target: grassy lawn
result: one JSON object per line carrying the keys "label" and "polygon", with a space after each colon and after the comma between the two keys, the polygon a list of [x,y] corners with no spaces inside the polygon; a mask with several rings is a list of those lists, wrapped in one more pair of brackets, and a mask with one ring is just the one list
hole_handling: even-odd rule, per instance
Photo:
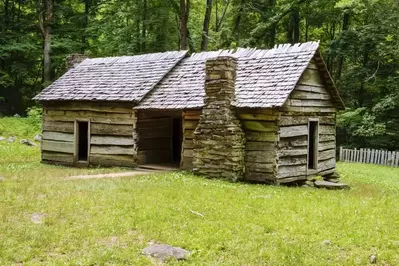
{"label": "grassy lawn", "polygon": [[[3,140],[0,144],[0,175],[6,179],[0,182],[0,265],[24,264],[29,265],[149,265],[159,263],[140,254],[150,241],[180,246],[193,252],[188,260],[180,262],[170,260],[168,264],[195,265],[368,265],[370,254],[377,254],[379,265],[399,265],[399,169],[368,165],[352,164],[339,164],[338,169],[352,189],[347,191],[333,191],[245,184],[203,179],[186,173],[173,173],[110,179],[72,180],[63,180],[62,177],[78,174],[124,171],[120,168],[73,169],[39,164],[39,148],[23,146],[18,142],[9,144]],[[32,223],[31,216],[35,213],[45,214],[45,222],[41,224]],[[12,119],[8,128],[25,123],[22,119]],[[0,119],[0,136],[10,136],[6,131],[1,132],[6,119]],[[35,136],[28,128],[26,132],[18,134],[19,138]],[[193,214],[189,211],[201,212],[204,217]],[[331,245],[323,244],[324,240],[331,240]]]}

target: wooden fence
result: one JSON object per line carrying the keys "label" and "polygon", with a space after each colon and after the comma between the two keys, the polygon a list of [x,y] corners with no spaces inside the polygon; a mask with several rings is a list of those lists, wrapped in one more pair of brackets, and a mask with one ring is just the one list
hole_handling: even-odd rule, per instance
{"label": "wooden fence", "polygon": [[384,165],[394,167],[398,167],[399,161],[399,151],[390,151],[370,149],[346,149],[340,146],[340,152],[339,157],[340,161],[349,162],[353,162],[371,164]]}

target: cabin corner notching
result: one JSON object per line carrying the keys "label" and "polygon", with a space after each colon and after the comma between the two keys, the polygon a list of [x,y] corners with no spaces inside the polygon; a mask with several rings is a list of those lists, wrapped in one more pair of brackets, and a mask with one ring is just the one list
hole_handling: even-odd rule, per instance
{"label": "cabin corner notching", "polygon": [[335,116],[338,109],[343,109],[343,103],[326,69],[318,50],[318,43],[311,42],[297,45],[282,45],[270,50],[242,49],[230,51],[203,52],[187,57],[185,52],[171,52],[128,57],[97,59],[87,59],[70,70],[36,97],[44,106],[42,153],[42,162],[75,166],[97,165],[134,167],[140,164],[174,164],[203,176],[279,184],[303,180],[316,175],[328,176],[335,171]]}

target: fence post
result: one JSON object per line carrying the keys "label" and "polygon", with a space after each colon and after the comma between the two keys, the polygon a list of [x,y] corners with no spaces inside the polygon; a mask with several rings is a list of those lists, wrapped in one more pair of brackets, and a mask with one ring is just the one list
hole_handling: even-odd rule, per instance
{"label": "fence post", "polygon": [[343,159],[343,148],[344,147],[340,146],[339,159],[341,162]]}

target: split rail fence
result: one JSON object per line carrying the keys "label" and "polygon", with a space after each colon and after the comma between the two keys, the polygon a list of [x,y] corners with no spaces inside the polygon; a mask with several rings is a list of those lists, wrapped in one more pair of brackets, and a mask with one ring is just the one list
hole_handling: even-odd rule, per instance
{"label": "split rail fence", "polygon": [[347,162],[354,162],[359,163],[372,164],[383,165],[393,167],[399,167],[399,151],[388,151],[384,150],[366,149],[346,149],[340,146],[340,152],[339,157],[340,161]]}

